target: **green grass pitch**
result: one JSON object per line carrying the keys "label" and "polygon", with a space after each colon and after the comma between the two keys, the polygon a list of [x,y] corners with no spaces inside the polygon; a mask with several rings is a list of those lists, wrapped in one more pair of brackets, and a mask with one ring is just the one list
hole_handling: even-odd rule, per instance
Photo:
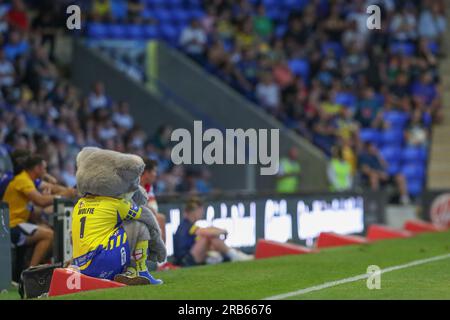
{"label": "green grass pitch", "polygon": [[[366,273],[368,265],[376,265],[383,269],[389,267],[450,253],[450,232],[417,235],[412,238],[380,241],[375,243],[326,249],[317,253],[224,264],[181,269],[154,273],[166,282],[160,286],[146,286],[99,290],[58,297],[54,299],[177,299],[181,300],[200,299],[261,299]],[[289,297],[289,299],[450,299],[450,258],[394,271],[381,275],[381,290],[369,290],[366,285],[366,279],[343,284],[298,296]],[[16,292],[0,294],[0,299],[13,299],[18,297]]]}

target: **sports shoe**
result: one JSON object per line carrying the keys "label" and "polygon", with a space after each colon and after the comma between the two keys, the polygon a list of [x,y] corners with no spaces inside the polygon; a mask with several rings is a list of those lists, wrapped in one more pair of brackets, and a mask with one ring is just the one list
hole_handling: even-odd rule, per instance
{"label": "sports shoe", "polygon": [[138,277],[142,277],[147,279],[148,280],[150,284],[155,285],[163,284],[163,281],[161,279],[157,279],[152,276],[148,271],[142,271],[138,272]]}
{"label": "sports shoe", "polygon": [[128,267],[125,273],[119,274],[114,277],[114,281],[130,286],[143,285],[149,285],[150,281],[147,277],[139,276],[134,268],[130,267]]}
{"label": "sports shoe", "polygon": [[241,251],[231,248],[227,254],[231,261],[246,261],[253,260],[254,257],[251,255],[246,254]]}

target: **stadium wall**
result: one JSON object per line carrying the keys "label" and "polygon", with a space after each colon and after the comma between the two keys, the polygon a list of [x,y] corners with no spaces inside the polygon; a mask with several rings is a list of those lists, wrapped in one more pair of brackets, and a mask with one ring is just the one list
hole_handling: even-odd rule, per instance
{"label": "stadium wall", "polygon": [[[286,155],[289,148],[294,145],[298,147],[300,151],[299,157],[303,167],[300,187],[300,191],[321,190],[326,190],[327,186],[326,169],[326,159],[323,153],[308,141],[304,139],[291,130],[286,128],[281,122],[266,114],[263,110],[247,100],[234,90],[206,72],[182,54],[161,42],[157,42],[149,51],[148,64],[150,87],[153,80],[173,89],[176,94],[196,107],[196,111],[217,122],[217,126],[224,128],[280,129],[280,156]],[[262,176],[258,174],[255,176],[257,189],[269,190],[274,187],[274,176]]]}

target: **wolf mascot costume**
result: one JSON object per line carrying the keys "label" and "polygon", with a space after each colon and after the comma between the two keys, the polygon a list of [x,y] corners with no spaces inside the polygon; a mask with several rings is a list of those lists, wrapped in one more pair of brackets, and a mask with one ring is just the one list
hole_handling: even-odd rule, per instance
{"label": "wolf mascot costume", "polygon": [[166,249],[161,237],[161,233],[155,216],[146,205],[147,199],[146,193],[139,185],[139,180],[145,166],[143,160],[139,156],[91,147],[84,147],[77,156],[77,169],[76,176],[78,193],[82,196],[74,207],[72,218],[72,233],[73,255],[72,264],[79,268],[82,274],[101,278],[110,279],[131,285],[140,284],[161,284],[162,280],[154,279],[147,270],[146,259],[155,262],[163,262],[166,257]]}

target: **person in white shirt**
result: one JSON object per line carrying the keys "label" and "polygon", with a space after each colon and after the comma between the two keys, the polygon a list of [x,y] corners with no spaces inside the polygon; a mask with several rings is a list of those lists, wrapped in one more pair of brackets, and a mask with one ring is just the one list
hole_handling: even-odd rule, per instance
{"label": "person in white shirt", "polygon": [[15,70],[13,65],[10,61],[6,59],[5,55],[4,50],[0,49],[0,87],[9,87],[13,85],[14,83],[15,77]]}
{"label": "person in white shirt", "polygon": [[201,58],[205,52],[207,40],[207,36],[205,32],[201,27],[199,21],[194,19],[189,26],[183,29],[180,38],[180,44],[184,51],[195,60],[197,60]]}
{"label": "person in white shirt", "polygon": [[273,79],[272,75],[270,73],[266,73],[262,75],[261,80],[256,87],[256,97],[259,103],[267,110],[272,113],[276,112],[280,104],[280,90],[278,85]]}
{"label": "person in white shirt", "polygon": [[440,6],[437,3],[433,4],[429,4],[429,8],[425,10],[420,14],[419,21],[419,28],[418,28],[420,36],[428,39],[435,40],[439,41],[442,35],[446,30],[446,20],[444,15],[440,11]]}

